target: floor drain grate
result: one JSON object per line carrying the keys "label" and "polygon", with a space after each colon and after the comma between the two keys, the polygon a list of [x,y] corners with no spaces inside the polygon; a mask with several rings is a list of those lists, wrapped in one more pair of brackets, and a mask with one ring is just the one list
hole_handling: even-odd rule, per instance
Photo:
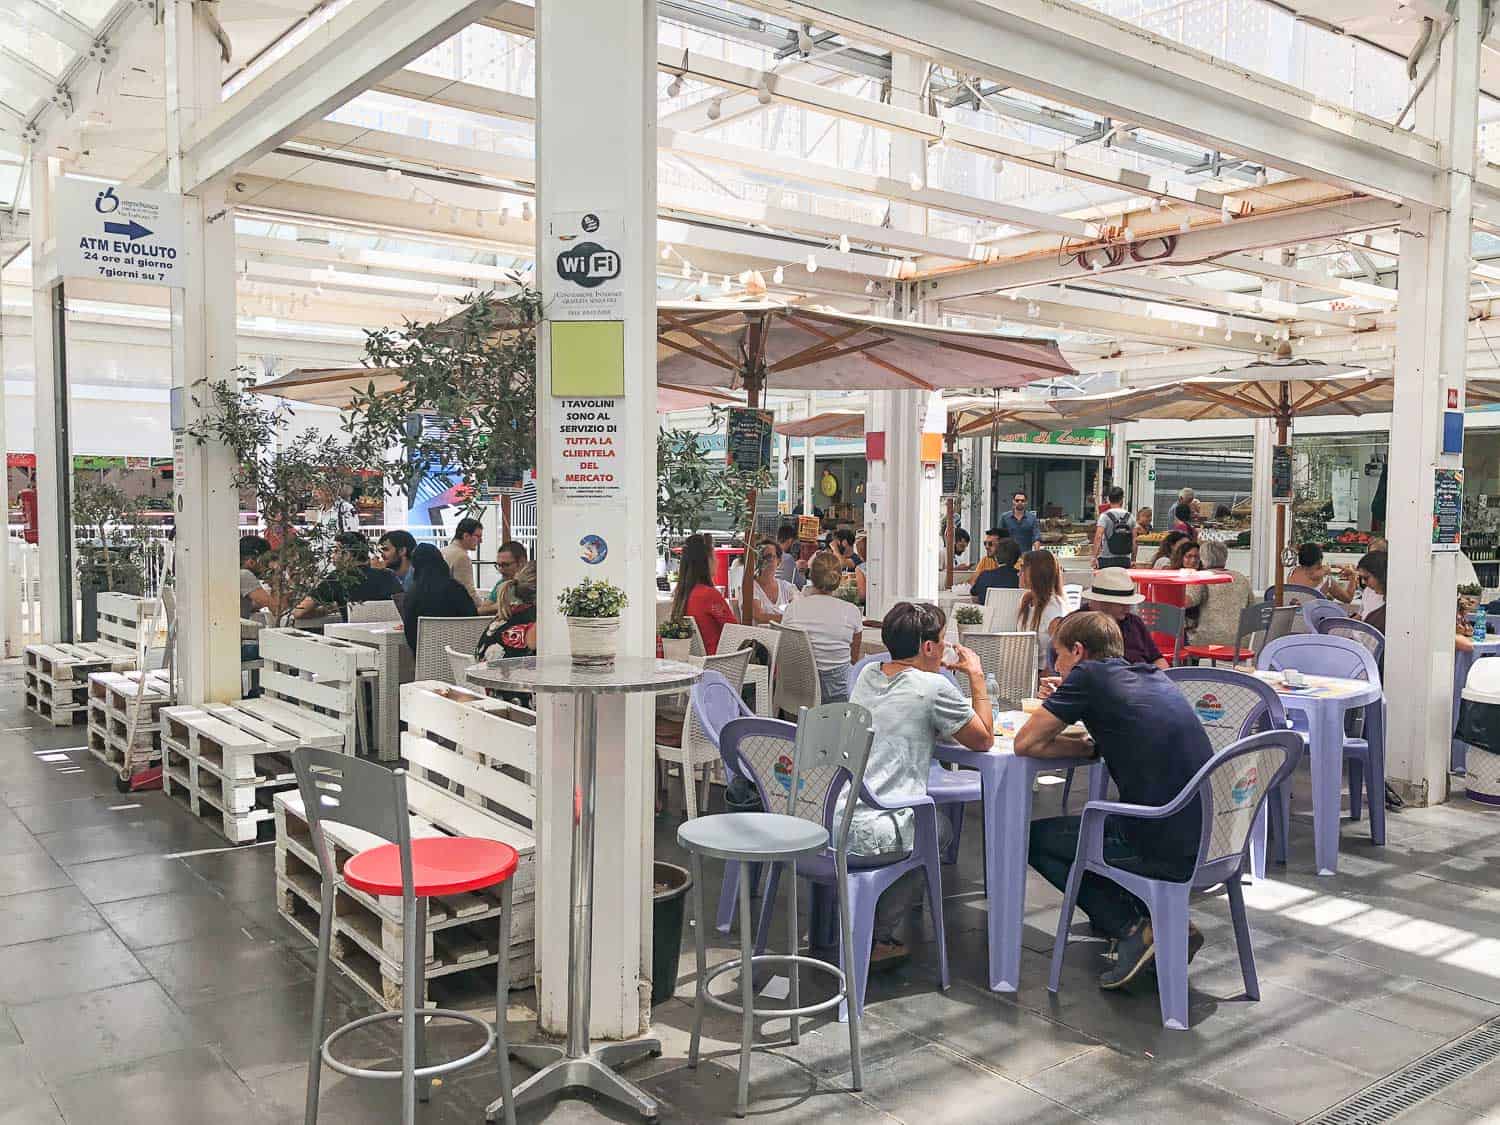
{"label": "floor drain grate", "polygon": [[1391,1120],[1440,1093],[1444,1088],[1500,1056],[1500,1019],[1480,1026],[1333,1108],[1307,1121],[1304,1125],[1374,1125]]}

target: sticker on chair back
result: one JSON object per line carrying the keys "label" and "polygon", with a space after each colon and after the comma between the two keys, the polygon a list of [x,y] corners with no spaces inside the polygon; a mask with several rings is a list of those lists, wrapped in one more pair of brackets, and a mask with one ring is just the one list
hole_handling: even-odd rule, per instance
{"label": "sticker on chair back", "polygon": [[1257,765],[1251,765],[1236,778],[1231,786],[1230,795],[1236,807],[1243,807],[1252,803],[1257,795],[1259,784],[1259,774]]}
{"label": "sticker on chair back", "polygon": [[[792,757],[787,754],[780,754],[773,765],[773,775],[783,791],[790,792],[794,763]],[[799,783],[799,792],[807,786],[805,777]]]}
{"label": "sticker on chair back", "polygon": [[1194,708],[1201,722],[1205,723],[1212,723],[1221,720],[1225,714],[1225,708],[1216,695],[1211,692],[1206,692],[1194,702]]}

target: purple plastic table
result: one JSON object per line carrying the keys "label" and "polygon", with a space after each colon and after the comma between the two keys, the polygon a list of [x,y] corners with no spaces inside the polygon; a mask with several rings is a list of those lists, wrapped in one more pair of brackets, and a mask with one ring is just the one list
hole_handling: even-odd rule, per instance
{"label": "purple plastic table", "polygon": [[[1301,712],[1306,718],[1309,730],[1308,742],[1312,779],[1316,866],[1318,875],[1328,876],[1337,874],[1343,780],[1344,715],[1351,709],[1366,707],[1366,738],[1384,737],[1384,695],[1379,683],[1307,674],[1303,676],[1307,686],[1301,689],[1286,688],[1280,672],[1258,671],[1254,674],[1275,688],[1286,710]],[[1368,795],[1371,803],[1385,800],[1382,792]],[[1373,840],[1377,844],[1384,844],[1384,838]]]}
{"label": "purple plastic table", "polygon": [[[1477,659],[1500,654],[1500,635],[1474,643],[1473,652],[1455,651],[1455,662],[1452,695],[1451,727],[1456,730],[1462,690],[1470,670]],[[1450,767],[1453,772],[1461,773],[1465,772],[1468,745],[1457,738],[1452,738],[1450,750]]]}
{"label": "purple plastic table", "polygon": [[934,759],[977,770],[981,780],[986,855],[985,888],[988,904],[989,985],[992,990],[1010,992],[1018,991],[1024,924],[1029,838],[1034,782],[1039,772],[1078,767],[1090,769],[1090,799],[1101,798],[1108,775],[1096,759],[1045,759],[1015,756],[1011,738],[1001,737],[990,752],[975,752],[952,745],[939,745]]}

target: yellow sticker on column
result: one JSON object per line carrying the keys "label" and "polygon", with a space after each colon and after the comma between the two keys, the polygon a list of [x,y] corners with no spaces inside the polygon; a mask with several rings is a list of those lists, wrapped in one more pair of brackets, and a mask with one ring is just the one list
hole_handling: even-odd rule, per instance
{"label": "yellow sticker on column", "polygon": [[625,393],[623,331],[624,321],[552,321],[550,325],[550,394],[554,397],[622,397]]}

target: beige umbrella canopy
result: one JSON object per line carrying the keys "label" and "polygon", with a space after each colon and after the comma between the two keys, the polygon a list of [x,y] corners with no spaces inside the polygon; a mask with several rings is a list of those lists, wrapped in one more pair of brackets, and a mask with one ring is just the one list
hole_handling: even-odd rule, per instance
{"label": "beige umbrella canopy", "polygon": [[[1047,400],[1025,400],[1003,406],[983,405],[971,402],[948,406],[948,430],[956,437],[967,437],[993,429],[997,432],[1019,429],[1028,429],[1044,432],[1072,425],[1049,408]],[[788,437],[828,437],[859,438],[865,433],[866,416],[862,413],[826,412],[808,417],[781,422],[774,426],[775,432]]]}
{"label": "beige umbrella canopy", "polygon": [[[377,392],[395,389],[401,385],[401,368],[376,368],[356,367],[331,369],[299,369],[250,388],[254,393],[285,398],[306,403],[343,409],[351,406],[354,390],[366,390],[372,382]],[[711,404],[728,405],[743,404],[743,397],[708,388],[679,387],[658,384],[657,413],[667,413],[698,408]]]}
{"label": "beige umbrella canopy", "polygon": [[792,305],[769,297],[740,300],[663,302],[658,305],[658,379],[681,386],[746,388],[753,400],[766,386],[779,391],[838,390],[890,390],[1017,387],[1039,380],[1076,374],[1052,341],[930,325],[848,313],[824,307]]}
{"label": "beige umbrella canopy", "polygon": [[838,412],[826,412],[804,418],[777,423],[773,428],[775,432],[784,436],[797,438],[810,437],[826,437],[859,438],[865,434],[865,417],[864,413]]}

